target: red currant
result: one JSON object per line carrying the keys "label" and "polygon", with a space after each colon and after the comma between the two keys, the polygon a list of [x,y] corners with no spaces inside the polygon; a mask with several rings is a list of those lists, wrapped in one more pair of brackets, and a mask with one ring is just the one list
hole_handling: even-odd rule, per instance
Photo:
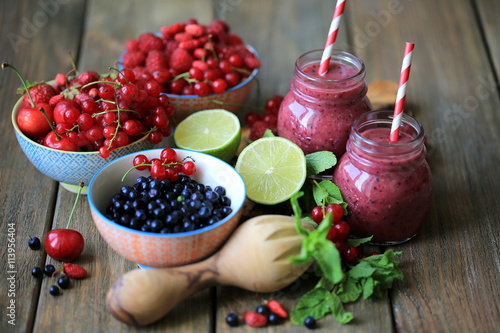
{"label": "red currant", "polygon": [[160,154],[160,159],[163,163],[168,164],[173,163],[177,161],[177,154],[175,150],[171,148],[166,148],[162,150]]}
{"label": "red currant", "polygon": [[321,206],[317,206],[313,208],[310,214],[313,221],[317,223],[321,223],[323,220],[324,216],[323,211],[323,207]]}
{"label": "red currant", "polygon": [[344,209],[339,204],[333,203],[334,204],[329,204],[325,209],[325,214],[329,212],[333,213],[332,214],[332,218],[333,222],[334,223],[338,221],[343,217],[344,213]]}
{"label": "red currant", "polygon": [[133,160],[133,165],[137,167],[135,168],[138,170],[143,171],[141,170],[145,170],[149,167],[146,165],[138,167],[137,166],[143,164],[149,164],[149,162],[148,158],[144,155],[140,154],[140,155],[135,156]]}
{"label": "red currant", "polygon": [[196,167],[193,161],[187,161],[183,163],[182,167],[182,171],[184,174],[189,176],[190,175],[194,174],[195,170],[196,172]]}

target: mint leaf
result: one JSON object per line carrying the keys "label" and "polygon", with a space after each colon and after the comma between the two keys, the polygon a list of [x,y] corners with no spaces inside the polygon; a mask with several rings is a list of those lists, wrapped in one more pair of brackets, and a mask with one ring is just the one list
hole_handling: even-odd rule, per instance
{"label": "mint leaf", "polygon": [[334,283],[338,283],[344,278],[344,274],[342,269],[342,265],[340,253],[332,242],[325,238],[321,241],[318,240],[316,244],[316,248],[318,248],[313,255],[313,256],[322,272],[322,276],[327,279]]}
{"label": "mint leaf", "polygon": [[350,278],[352,277],[348,277],[340,284],[336,293],[343,303],[347,303],[356,301],[361,295],[363,291],[361,286],[356,279]]}
{"label": "mint leaf", "polygon": [[326,170],[331,168],[336,165],[337,161],[336,156],[332,152],[326,151],[320,151],[315,153],[307,154],[306,156],[307,176],[317,175]]}
{"label": "mint leaf", "polygon": [[317,204],[317,205],[326,206],[329,204],[334,203],[340,204],[344,209],[344,213],[347,213],[346,209],[347,205],[344,201],[340,190],[332,181],[328,180],[324,180],[319,183],[316,183],[317,186],[313,187],[313,196]]}
{"label": "mint leaf", "polygon": [[352,267],[350,271],[349,270],[349,275],[351,278],[358,279],[370,277],[374,274],[377,269],[371,265],[371,264],[365,261],[360,261],[356,266]]}
{"label": "mint leaf", "polygon": [[354,246],[352,247],[357,247],[361,245],[369,242],[372,240],[373,236],[371,236],[369,237],[363,238],[349,239],[346,241],[346,245],[347,247]]}
{"label": "mint leaf", "polygon": [[299,301],[296,307],[291,311],[290,318],[291,322],[295,325],[303,325],[304,321],[307,317],[312,316],[317,320],[323,318],[324,316],[332,311],[332,306],[334,301],[332,299],[333,297],[329,290],[320,287],[313,289],[304,295]]}
{"label": "mint leaf", "polygon": [[272,130],[268,129],[266,129],[262,137],[264,138],[271,137],[275,137],[274,132],[273,134]]}
{"label": "mint leaf", "polygon": [[350,322],[354,317],[352,313],[350,312],[345,312],[342,302],[338,295],[334,293],[331,293],[332,297],[329,299],[330,303],[331,311],[333,315],[338,322],[342,324],[346,324]]}

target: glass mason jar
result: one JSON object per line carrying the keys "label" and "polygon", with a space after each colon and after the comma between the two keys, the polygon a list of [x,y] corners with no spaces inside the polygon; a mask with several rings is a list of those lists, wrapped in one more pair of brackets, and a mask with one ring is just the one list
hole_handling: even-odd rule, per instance
{"label": "glass mason jar", "polygon": [[393,245],[408,241],[416,235],[423,224],[431,204],[432,184],[431,171],[426,160],[426,148],[424,142],[424,130],[419,121],[404,113],[401,124],[399,140],[394,143],[388,142],[393,115],[393,111],[371,111],[360,116],[354,121],[347,145],[347,151],[340,160],[333,173],[333,181],[340,189],[344,199],[348,204],[346,220],[350,225],[351,234],[358,237],[374,236],[371,243],[381,245]]}
{"label": "glass mason jar", "polygon": [[323,50],[316,50],[305,53],[296,60],[294,72],[289,91],[281,104],[278,115],[278,135],[293,141],[307,154],[318,151],[326,150],[335,153],[338,158],[345,152],[346,144],[353,121],[356,117],[365,112],[371,110],[371,104],[366,96],[367,88],[365,81],[365,67],[363,61],[352,54],[342,51],[334,50],[330,60],[329,69],[324,77],[318,75],[319,65]]}

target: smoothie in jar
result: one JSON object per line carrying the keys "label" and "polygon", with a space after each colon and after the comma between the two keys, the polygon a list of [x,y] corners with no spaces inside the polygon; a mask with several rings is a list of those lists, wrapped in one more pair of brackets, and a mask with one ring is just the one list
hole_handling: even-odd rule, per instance
{"label": "smoothie in jar", "polygon": [[354,123],[347,146],[347,152],[340,160],[334,172],[333,181],[340,189],[348,207],[347,221],[350,225],[351,234],[358,237],[373,236],[373,243],[381,245],[391,245],[404,242],[414,237],[423,225],[431,203],[432,185],[431,172],[425,157],[426,153],[423,128],[419,122],[408,115],[404,115],[398,141],[392,144],[389,139],[392,111],[372,111],[359,117]]}
{"label": "smoothie in jar", "polygon": [[297,59],[293,78],[290,84],[290,90],[281,104],[278,116],[278,135],[286,138],[296,143],[307,154],[323,150],[332,151],[338,157],[344,154],[352,123],[356,117],[365,112],[371,110],[371,104],[366,96],[367,88],[365,81],[365,68],[363,62],[358,58],[346,52],[340,51],[333,52],[328,70],[325,76],[319,76],[318,71],[322,51],[317,50],[306,53]]}

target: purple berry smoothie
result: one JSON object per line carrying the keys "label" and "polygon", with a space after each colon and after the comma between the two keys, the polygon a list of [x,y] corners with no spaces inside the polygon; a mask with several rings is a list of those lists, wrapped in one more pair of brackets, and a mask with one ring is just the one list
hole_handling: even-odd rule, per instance
{"label": "purple berry smoothie", "polygon": [[[347,153],[343,155],[335,169],[332,181],[340,188],[344,199],[348,204],[348,214],[345,219],[350,225],[351,234],[358,237],[364,237],[373,236],[373,243],[384,245],[401,243],[410,239],[416,235],[424,222],[430,206],[432,190],[430,169],[425,159],[425,147],[423,141],[423,132],[415,132],[413,127],[406,126],[401,128],[399,140],[394,144],[389,143],[390,128],[383,127],[363,128],[352,132],[347,145]],[[415,133],[404,132],[408,128]],[[355,123],[353,127],[359,125]]]}
{"label": "purple berry smoothie", "polygon": [[302,56],[297,60],[293,78],[290,85],[290,91],[285,97],[280,107],[278,118],[278,134],[296,143],[307,154],[323,150],[332,151],[338,158],[344,153],[351,126],[355,118],[365,112],[371,110],[371,104],[366,96],[367,88],[365,81],[365,74],[364,65],[361,60],[348,53],[339,51],[334,52],[328,71],[323,78],[318,75],[320,52],[312,51]]}

